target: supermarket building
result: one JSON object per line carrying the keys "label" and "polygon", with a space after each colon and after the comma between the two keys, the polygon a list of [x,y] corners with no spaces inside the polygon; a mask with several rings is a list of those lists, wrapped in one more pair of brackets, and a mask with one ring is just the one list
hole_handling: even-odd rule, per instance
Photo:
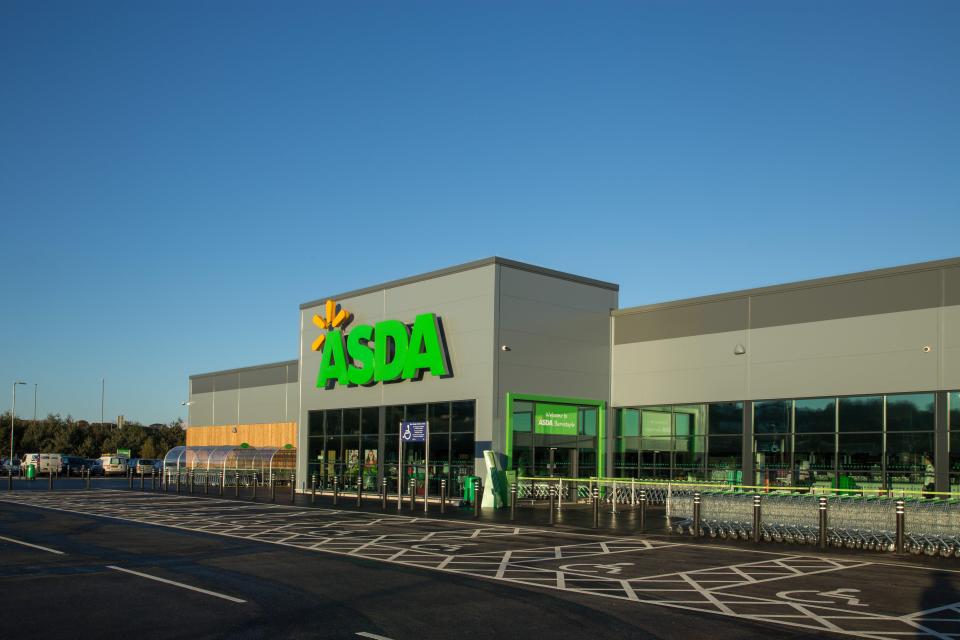
{"label": "supermarket building", "polygon": [[851,483],[861,488],[959,489],[960,472],[960,258],[621,309],[615,284],[495,257],[315,300],[301,305],[299,357],[295,360],[191,376],[187,445],[295,446],[299,489],[309,477],[350,487],[363,478],[366,490],[397,479],[400,422],[429,421],[430,442],[403,446],[404,468],[422,468],[429,452],[429,493],[435,496],[442,478],[456,495],[464,477],[480,471],[484,451],[493,451],[501,465],[523,476],[612,477],[723,481],[776,486]]}

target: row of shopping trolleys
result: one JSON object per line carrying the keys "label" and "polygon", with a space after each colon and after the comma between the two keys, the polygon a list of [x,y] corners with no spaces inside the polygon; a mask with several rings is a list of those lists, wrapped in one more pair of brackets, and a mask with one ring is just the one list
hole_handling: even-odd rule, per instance
{"label": "row of shopping trolleys", "polygon": [[[896,550],[896,499],[853,496],[831,496],[827,499],[830,526],[826,528],[826,544],[838,548],[891,552]],[[905,512],[904,551],[919,555],[960,558],[960,501],[913,498],[903,499]],[[817,497],[809,494],[769,494],[762,497],[762,519],[759,538],[766,542],[808,545],[818,545],[820,538],[819,522],[815,525]],[[753,540],[752,504],[754,494],[746,492],[709,492],[701,495],[705,514],[701,514],[700,535],[713,538]],[[692,514],[686,497],[675,496],[672,502],[674,517],[672,527],[677,533],[694,534]]]}

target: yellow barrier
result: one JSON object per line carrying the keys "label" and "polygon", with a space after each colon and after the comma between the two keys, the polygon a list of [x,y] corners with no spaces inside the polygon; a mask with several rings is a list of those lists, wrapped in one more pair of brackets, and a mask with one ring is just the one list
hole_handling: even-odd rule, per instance
{"label": "yellow barrier", "polygon": [[685,486],[734,490],[742,490],[750,492],[765,493],[789,492],[869,495],[894,497],[905,496],[960,498],[960,492],[938,492],[922,490],[887,489],[872,488],[844,489],[830,487],[816,486],[789,487],[783,486],[737,485],[727,483],[687,481],[656,481],[632,478],[571,478],[554,476],[532,477],[517,477],[517,480],[548,482],[599,483],[638,484],[660,486],[683,487]]}

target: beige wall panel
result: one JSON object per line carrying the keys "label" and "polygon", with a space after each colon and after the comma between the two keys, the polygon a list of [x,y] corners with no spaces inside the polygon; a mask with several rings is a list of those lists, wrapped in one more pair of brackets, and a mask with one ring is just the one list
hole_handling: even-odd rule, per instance
{"label": "beige wall panel", "polygon": [[623,374],[615,377],[613,387],[613,406],[625,406],[718,401],[743,398],[745,386],[745,366],[739,365],[683,370],[666,370],[654,372]]}
{"label": "beige wall panel", "polygon": [[613,369],[616,377],[626,374],[653,373],[664,371],[709,369],[714,370],[732,367],[746,368],[746,357],[735,355],[734,350],[738,344],[747,345],[747,331],[732,331],[687,337],[614,345]]}
{"label": "beige wall panel", "polygon": [[941,310],[941,325],[943,333],[943,344],[940,355],[942,365],[942,389],[960,390],[960,306],[948,306]]}

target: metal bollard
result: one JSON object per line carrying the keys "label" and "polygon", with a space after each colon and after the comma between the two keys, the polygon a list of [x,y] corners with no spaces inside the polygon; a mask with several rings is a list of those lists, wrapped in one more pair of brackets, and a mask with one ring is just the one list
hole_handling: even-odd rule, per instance
{"label": "metal bollard", "polygon": [[416,501],[415,486],[416,488],[416,480],[412,477],[409,481],[409,487],[410,507],[411,514],[415,511]]}
{"label": "metal bollard", "polygon": [[187,477],[188,493],[193,496],[194,492],[194,470],[192,469],[187,471]]}
{"label": "metal bollard", "polygon": [[240,499],[240,475],[238,471],[235,474],[235,499]]}
{"label": "metal bollard", "polygon": [[516,515],[516,506],[517,488],[516,483],[512,483],[510,487],[510,520],[514,522]]}
{"label": "metal bollard", "polygon": [[592,490],[593,512],[593,528],[595,529],[599,528],[599,488],[595,485]]}
{"label": "metal bollard", "polygon": [[49,472],[48,473],[48,490],[52,490],[53,488],[53,472],[51,471]]}
{"label": "metal bollard", "polygon": [[693,499],[693,523],[691,529],[692,536],[699,537],[701,532],[701,496],[699,491],[695,491]]}
{"label": "metal bollard", "polygon": [[310,499],[311,505],[314,505],[316,500],[316,485],[317,479],[316,474],[312,474],[311,479],[311,497]]}
{"label": "metal bollard", "polygon": [[256,501],[258,482],[258,476],[256,472],[254,472],[251,477],[251,493],[250,497],[251,501]]}
{"label": "metal bollard", "polygon": [[176,493],[180,495],[181,485],[181,475],[182,475],[179,469],[177,470],[176,485]]}
{"label": "metal bollard", "polygon": [[132,469],[128,469],[128,488],[131,489],[133,488],[133,471]]}
{"label": "metal bollard", "polygon": [[357,501],[356,506],[358,509],[361,508],[362,504],[363,479],[362,472],[362,467],[358,472],[357,497]]}
{"label": "metal bollard", "polygon": [[204,491],[204,495],[209,495],[210,481],[210,475],[209,470],[204,473],[203,479]]}
{"label": "metal bollard", "polygon": [[86,472],[86,489],[90,490],[91,486],[91,469],[87,469]]}
{"label": "metal bollard", "polygon": [[140,479],[140,490],[143,491],[145,490],[145,475],[142,469],[139,471]]}
{"label": "metal bollard", "polygon": [[270,498],[271,502],[276,502],[276,482],[271,473],[270,480],[269,478],[270,486]]}
{"label": "metal bollard", "polygon": [[155,469],[151,469],[150,477],[151,479],[151,491],[156,491],[156,473]]}
{"label": "metal bollard", "polygon": [[827,544],[827,529],[828,523],[827,502],[827,498],[823,496],[818,498],[819,518],[819,529],[818,546],[821,548],[826,548]]}
{"label": "metal bollard", "polygon": [[387,509],[387,480],[384,476],[381,481],[381,510],[384,511]]}
{"label": "metal bollard", "polygon": [[446,502],[447,482],[445,478],[441,479],[440,486],[440,513],[443,514],[445,513]]}
{"label": "metal bollard", "polygon": [[291,472],[290,479],[290,503],[293,504],[295,503],[295,494],[296,476],[295,472]]}
{"label": "metal bollard", "polygon": [[13,489],[13,471],[12,464],[11,462],[11,466],[8,470],[8,488],[7,486],[8,491],[12,491]]}
{"label": "metal bollard", "polygon": [[218,491],[220,499],[224,497],[226,478],[226,471],[225,469],[220,472],[219,477],[219,489]]}
{"label": "metal bollard", "polygon": [[548,489],[549,501],[548,512],[549,524],[552,525],[554,524],[554,511],[556,491],[556,485],[551,484]]}
{"label": "metal bollard", "polygon": [[905,521],[904,500],[900,499],[896,501],[896,545],[895,550],[897,554],[904,554],[905,530]]}
{"label": "metal bollard", "polygon": [[478,518],[480,514],[480,509],[482,498],[480,491],[480,483],[479,478],[474,478],[474,518]]}
{"label": "metal bollard", "polygon": [[640,533],[645,532],[645,517],[647,498],[646,494],[646,490],[640,490],[639,495],[639,529]]}
{"label": "metal bollard", "polygon": [[758,494],[753,496],[753,512],[752,535],[752,539],[754,543],[759,543],[761,538],[760,536],[761,524],[761,496]]}
{"label": "metal bollard", "polygon": [[337,505],[339,496],[339,483],[338,476],[335,475],[333,478],[333,505]]}

